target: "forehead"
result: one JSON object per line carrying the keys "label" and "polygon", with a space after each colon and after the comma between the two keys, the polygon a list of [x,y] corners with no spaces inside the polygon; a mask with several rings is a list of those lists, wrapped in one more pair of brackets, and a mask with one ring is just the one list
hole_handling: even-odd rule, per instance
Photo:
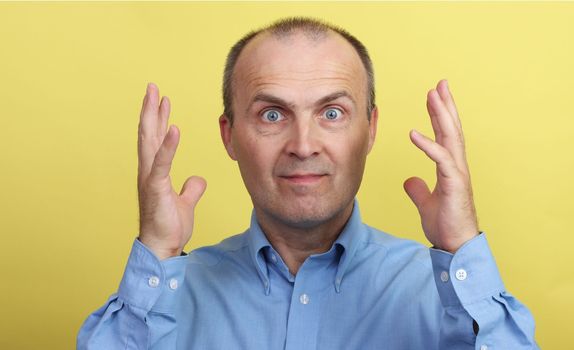
{"label": "forehead", "polygon": [[271,92],[296,99],[303,96],[310,98],[336,91],[347,91],[358,102],[365,99],[367,84],[367,76],[361,60],[353,46],[339,35],[330,31],[320,38],[310,37],[300,32],[296,32],[288,36],[278,37],[268,33],[260,34],[247,44],[237,61],[234,71],[233,81],[234,101],[240,104],[246,103],[256,94],[262,92]]}

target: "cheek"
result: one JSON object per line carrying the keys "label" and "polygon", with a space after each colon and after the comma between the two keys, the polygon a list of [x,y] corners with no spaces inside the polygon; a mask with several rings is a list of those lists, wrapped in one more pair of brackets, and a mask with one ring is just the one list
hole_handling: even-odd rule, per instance
{"label": "cheek", "polygon": [[340,163],[354,165],[360,163],[362,163],[368,149],[368,134],[356,132],[352,135],[340,138],[331,142],[330,148],[333,154],[336,154]]}
{"label": "cheek", "polygon": [[353,184],[361,178],[363,173],[366,160],[366,156],[368,147],[368,138],[361,135],[361,138],[342,139],[338,142],[334,142],[330,148],[331,158],[336,163],[337,171],[341,176],[338,176],[339,180],[344,182],[349,185]]}
{"label": "cheek", "polygon": [[272,142],[272,140],[263,140],[260,138],[251,136],[247,133],[244,137],[234,139],[234,149],[235,149],[239,165],[245,175],[248,173],[250,178],[259,178],[271,172],[276,161],[276,157],[277,151],[274,146],[276,143]]}

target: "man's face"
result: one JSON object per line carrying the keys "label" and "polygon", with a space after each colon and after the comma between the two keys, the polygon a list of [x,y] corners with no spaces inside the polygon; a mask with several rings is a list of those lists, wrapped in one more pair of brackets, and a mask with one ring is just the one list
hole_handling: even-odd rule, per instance
{"label": "man's face", "polygon": [[375,139],[377,116],[376,108],[372,113],[370,124],[367,117],[367,76],[359,56],[348,42],[338,35],[329,33],[324,39],[313,40],[300,33],[279,39],[266,33],[256,36],[244,49],[235,66],[233,81],[233,101],[234,121],[232,127],[223,115],[220,119],[222,138],[231,158],[238,161],[241,174],[256,211],[290,226],[304,228],[312,227],[331,219],[351,205],[362,178],[366,157]]}

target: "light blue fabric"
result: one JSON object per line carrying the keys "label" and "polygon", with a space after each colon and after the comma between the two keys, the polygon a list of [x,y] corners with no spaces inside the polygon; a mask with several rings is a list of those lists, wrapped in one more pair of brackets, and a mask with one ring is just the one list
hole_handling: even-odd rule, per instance
{"label": "light blue fabric", "polygon": [[[534,337],[534,321],[528,309],[506,292],[483,232],[468,242],[454,254],[426,247],[413,241],[397,238],[362,223],[356,199],[353,212],[344,229],[329,251],[309,256],[294,277],[266,238],[253,213],[250,228],[215,245],[196,249],[187,255],[159,261],[149,249],[136,239],[134,243],[119,290],[84,322],[77,339],[78,349],[291,349],[295,350],[318,349],[366,350],[371,349],[513,349],[538,349]],[[480,328],[476,336],[473,328],[473,318]]]}

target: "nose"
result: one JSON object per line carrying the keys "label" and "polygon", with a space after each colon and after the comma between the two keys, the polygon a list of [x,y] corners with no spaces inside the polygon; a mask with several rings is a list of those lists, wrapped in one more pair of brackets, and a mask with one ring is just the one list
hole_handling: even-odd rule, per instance
{"label": "nose", "polygon": [[299,118],[296,122],[292,124],[292,127],[289,133],[285,149],[289,156],[296,157],[302,160],[318,155],[320,153],[322,145],[319,128],[314,121],[313,118]]}

